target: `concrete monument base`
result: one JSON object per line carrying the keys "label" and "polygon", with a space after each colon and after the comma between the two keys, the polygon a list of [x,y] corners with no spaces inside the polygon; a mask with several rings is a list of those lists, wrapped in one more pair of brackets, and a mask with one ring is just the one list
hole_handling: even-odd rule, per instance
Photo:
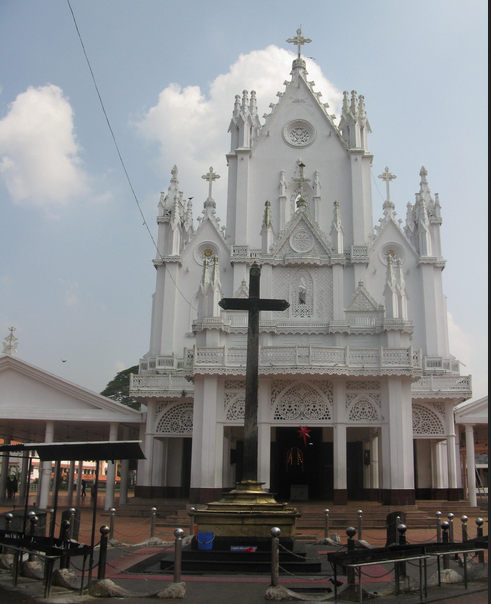
{"label": "concrete monument base", "polygon": [[206,509],[195,511],[195,522],[198,527],[198,532],[207,532],[212,533],[219,538],[244,538],[271,539],[271,527],[278,527],[281,531],[281,538],[292,538],[296,532],[296,520],[301,515],[296,508],[289,506],[285,503],[277,503],[272,495],[261,488],[263,483],[252,481],[244,481],[238,483],[236,489],[224,495],[221,500],[209,503]]}

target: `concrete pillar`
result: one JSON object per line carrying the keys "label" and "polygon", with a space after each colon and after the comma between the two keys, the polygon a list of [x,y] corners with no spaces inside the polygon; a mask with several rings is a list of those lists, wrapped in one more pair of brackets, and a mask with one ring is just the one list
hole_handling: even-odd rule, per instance
{"label": "concrete pillar", "polygon": [[[119,506],[127,503],[128,486],[129,472],[129,459],[121,460],[121,471],[120,492]],[[123,429],[123,440],[129,440],[130,433],[129,428],[125,427]]]}
{"label": "concrete pillar", "polygon": [[[38,494],[39,502],[38,504],[40,508],[47,508],[48,506],[50,487],[50,479],[52,467],[51,461],[40,463],[40,486],[38,483]],[[55,424],[53,420],[46,421],[45,438],[45,443],[49,443],[54,442],[54,432]]]}
{"label": "concrete pillar", "polygon": [[271,429],[269,423],[258,423],[258,482],[263,482],[263,489],[270,490],[270,464],[271,442]]}
{"label": "concrete pillar", "polygon": [[333,502],[336,505],[342,505],[346,504],[348,500],[347,493],[347,447],[346,424],[342,423],[334,424],[333,437],[334,487]]}
{"label": "concrete pillar", "polygon": [[83,460],[80,460],[79,462],[78,460],[77,479],[76,500],[75,503],[76,507],[80,507],[82,489],[83,471]]}
{"label": "concrete pillar", "polygon": [[333,383],[333,429],[333,489],[333,503],[337,505],[342,505],[347,503],[347,463],[346,410],[346,385],[344,380],[335,380]]}
{"label": "concrete pillar", "polygon": [[[9,463],[9,453],[4,453],[2,460],[1,468],[0,485],[0,501],[6,500],[6,490],[8,477]],[[4,437],[4,444],[9,445],[12,440],[8,437]]]}
{"label": "concrete pillar", "polygon": [[27,477],[29,465],[29,452],[25,450],[22,454],[21,471],[21,475],[19,489],[19,497],[21,501],[28,495],[27,488],[28,488],[27,481]]}
{"label": "concrete pillar", "polygon": [[145,434],[144,439],[144,452],[146,459],[143,463],[143,469],[142,476],[139,476],[139,485],[146,487],[144,490],[146,495],[150,497],[151,495],[153,456],[153,437],[155,430],[156,401],[151,399],[147,401],[147,417]]}
{"label": "concrete pillar", "polygon": [[371,463],[370,467],[371,473],[371,489],[379,489],[379,440],[378,431],[373,433],[372,432],[370,444]]}
{"label": "concrete pillar", "polygon": [[448,403],[446,410],[446,423],[447,445],[447,459],[448,481],[448,499],[452,501],[459,501],[459,495],[457,473],[456,439],[453,409],[452,403]]}
{"label": "concrete pillar", "polygon": [[475,456],[474,433],[474,429],[473,425],[465,425],[466,445],[466,455],[467,477],[468,494],[470,503],[473,507],[477,505],[477,495],[475,473]]}
{"label": "concrete pillar", "polygon": [[71,460],[70,462],[70,466],[69,475],[67,486],[67,505],[68,507],[72,507],[73,499],[73,487],[74,483],[75,465],[75,460]]}
{"label": "concrete pillar", "polygon": [[[105,510],[108,510],[114,506],[115,485],[116,471],[116,460],[108,460],[107,474],[106,479]],[[110,425],[109,441],[118,441],[118,425],[116,422],[112,422]]]}

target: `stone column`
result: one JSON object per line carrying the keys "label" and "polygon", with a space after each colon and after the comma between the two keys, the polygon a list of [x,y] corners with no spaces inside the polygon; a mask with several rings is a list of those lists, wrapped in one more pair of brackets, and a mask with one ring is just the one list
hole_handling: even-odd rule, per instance
{"label": "stone column", "polygon": [[[127,503],[128,486],[129,470],[129,461],[130,460],[126,459],[121,461],[121,471],[120,492],[119,506]],[[123,440],[129,440],[129,428],[125,427],[123,429]]]}
{"label": "stone column", "polygon": [[333,488],[333,503],[336,505],[342,505],[346,504],[348,500],[347,493],[347,454],[346,421],[346,391],[345,382],[340,380],[333,381],[333,442]]}
{"label": "stone column", "polygon": [[383,461],[389,463],[390,481],[390,490],[384,484],[382,496],[384,505],[413,505],[415,501],[413,447],[412,413],[411,384],[410,378],[395,376],[387,377],[387,390],[389,413],[389,443],[384,443],[385,452]]}
{"label": "stone column", "polygon": [[258,411],[258,469],[257,467],[258,482],[264,483],[263,488],[269,490],[270,486],[271,426],[270,428],[270,401],[271,399],[270,380],[261,380],[259,383],[258,400],[259,398]]}
{"label": "stone column", "polygon": [[477,495],[475,473],[475,456],[474,433],[474,429],[473,425],[465,425],[466,445],[466,455],[467,477],[467,482],[469,501],[472,506],[477,506]]}
{"label": "stone column", "polygon": [[[145,497],[151,497],[152,483],[153,449],[153,437],[155,430],[156,401],[151,399],[147,400],[147,417],[145,433],[143,440],[144,444],[144,453],[146,458],[141,465],[138,465],[138,477],[139,491],[138,495]],[[140,473],[140,467],[142,470]]]}
{"label": "stone column", "polygon": [[[8,476],[9,464],[9,453],[4,453],[2,460],[1,468],[0,485],[0,501],[6,500],[6,492]],[[4,444],[9,445],[12,440],[8,437],[4,437]]]}
{"label": "stone column", "polygon": [[[216,376],[195,376],[195,400],[203,401],[202,405],[194,404],[192,457],[191,470],[190,503],[207,503],[220,499],[222,490],[223,439],[223,424],[218,435],[217,430],[217,415],[218,385]],[[217,445],[220,436],[219,447]]]}
{"label": "stone column", "polygon": [[[39,500],[38,504],[40,508],[47,508],[48,506],[50,487],[50,481],[52,466],[51,460],[40,464],[40,480],[38,486],[39,493],[38,494]],[[54,432],[55,424],[53,420],[46,421],[45,438],[45,443],[49,443],[54,442]]]}
{"label": "stone column", "polygon": [[19,498],[21,502],[28,495],[27,488],[28,490],[27,481],[27,477],[29,465],[29,452],[25,450],[22,454],[21,471],[21,475],[19,489]]}
{"label": "stone column", "polygon": [[373,433],[372,432],[370,443],[371,464],[370,465],[371,478],[370,481],[371,493],[370,500],[378,500],[379,478],[379,440],[378,431]]}
{"label": "stone column", "polygon": [[70,464],[69,477],[67,485],[67,505],[68,507],[72,507],[73,499],[73,487],[74,483],[75,465],[75,461],[71,459]]}
{"label": "stone column", "polygon": [[[116,460],[108,460],[107,474],[106,479],[105,510],[108,510],[114,506],[115,485],[116,469]],[[112,422],[110,425],[109,441],[118,441],[118,425],[116,422]]]}
{"label": "stone column", "polygon": [[81,461],[78,461],[77,480],[76,500],[75,504],[77,508],[80,506],[82,488],[83,472],[83,460],[79,460]]}

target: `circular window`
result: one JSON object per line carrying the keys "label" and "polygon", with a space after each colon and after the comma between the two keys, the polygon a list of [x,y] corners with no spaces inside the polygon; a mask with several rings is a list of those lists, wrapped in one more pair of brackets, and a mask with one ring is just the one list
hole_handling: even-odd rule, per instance
{"label": "circular window", "polygon": [[284,125],[283,134],[284,140],[290,145],[296,147],[304,147],[313,143],[316,136],[316,132],[314,126],[306,120],[294,120]]}
{"label": "circular window", "polygon": [[300,253],[304,253],[309,252],[312,248],[314,244],[314,239],[311,233],[305,229],[296,229],[290,237],[290,245],[295,252]]}
{"label": "circular window", "polygon": [[396,243],[387,243],[379,250],[379,257],[381,261],[384,265],[387,265],[387,256],[390,255],[392,256],[393,260],[400,259],[404,262],[405,255],[405,251],[403,247]]}
{"label": "circular window", "polygon": [[218,257],[219,253],[218,247],[212,242],[203,242],[195,249],[194,253],[194,257],[197,263],[202,266],[204,262],[207,258],[210,264],[215,256]]}

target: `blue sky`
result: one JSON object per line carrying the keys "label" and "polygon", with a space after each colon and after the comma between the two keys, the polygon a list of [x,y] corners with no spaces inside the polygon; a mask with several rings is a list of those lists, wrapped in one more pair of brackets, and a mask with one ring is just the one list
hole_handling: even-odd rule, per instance
{"label": "blue sky", "polygon": [[[212,165],[221,176],[214,189],[219,214],[225,223],[227,131],[236,94],[255,88],[262,116],[288,77],[294,48],[286,42],[299,27],[312,42],[304,48],[309,74],[335,114],[339,116],[341,92],[354,90],[364,95],[372,132],[374,225],[382,215],[383,183],[376,178],[388,166],[397,177],[390,189],[400,218],[405,219],[405,207],[419,189],[419,171],[424,164],[432,192],[441,194],[443,253],[448,262],[443,276],[450,321],[450,351],[464,363],[462,374],[473,373],[474,397],[487,395],[487,3],[482,0],[370,1],[352,0],[240,2],[222,1],[70,0],[117,142],[148,225],[156,237],[155,215],[160,191],[168,188],[171,166],[178,164],[180,185],[186,197],[192,196],[196,218],[209,191],[201,176]],[[21,359],[99,392],[118,370],[136,364],[149,346],[151,295],[155,288],[154,248],[122,169],[86,63],[67,0],[1,0],[0,11],[0,338],[7,336],[10,325],[16,327]]]}

